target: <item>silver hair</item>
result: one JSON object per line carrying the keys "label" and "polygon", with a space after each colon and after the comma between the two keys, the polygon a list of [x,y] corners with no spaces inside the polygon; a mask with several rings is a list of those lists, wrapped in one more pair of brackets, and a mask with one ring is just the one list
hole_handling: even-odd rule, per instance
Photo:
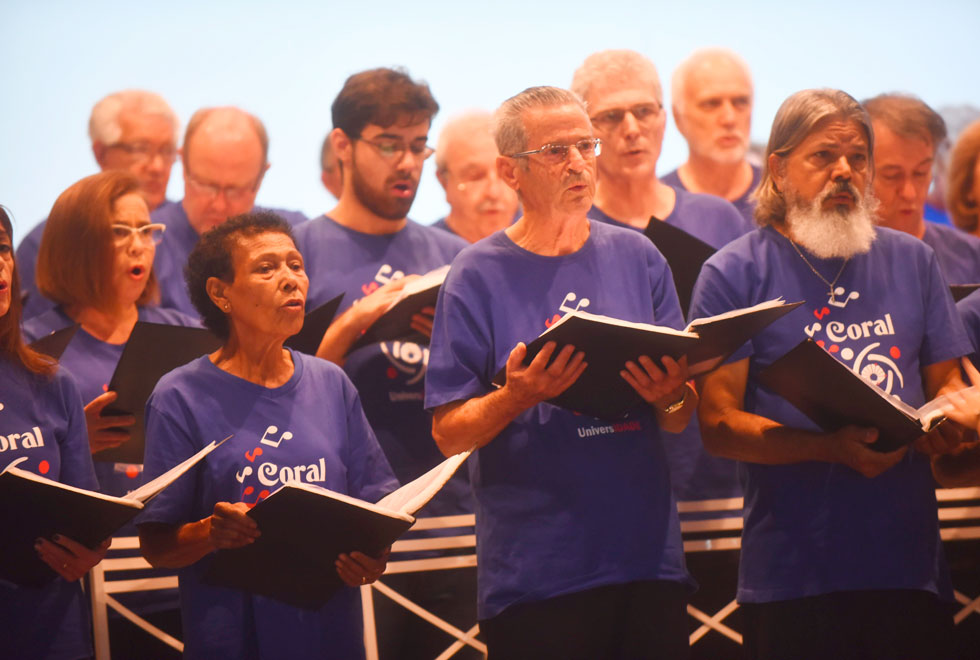
{"label": "silver hair", "polygon": [[677,66],[671,77],[671,104],[679,112],[683,112],[683,105],[685,97],[685,87],[689,76],[698,66],[707,60],[718,58],[727,60],[741,69],[744,73],[749,82],[750,86],[754,88],[751,72],[746,61],[739,55],[730,49],[718,47],[711,47],[696,50]]}
{"label": "silver hair", "polygon": [[821,124],[829,120],[835,120],[855,123],[863,129],[867,141],[869,164],[874,146],[873,129],[868,114],[858,101],[843,91],[832,89],[809,89],[797,92],[786,99],[780,107],[774,119],[769,140],[762,162],[762,174],[760,183],[753,196],[756,202],[755,219],[759,225],[781,225],[785,220],[787,205],[784,193],[777,188],[769,164],[770,156],[774,154],[784,159]]}
{"label": "silver hair", "polygon": [[120,114],[124,111],[133,111],[143,114],[163,116],[172,124],[175,142],[180,129],[179,120],[169,104],[159,95],[153,92],[142,90],[122,90],[108,95],[96,103],[91,112],[88,129],[90,141],[110,145],[117,144],[122,137],[122,128],[119,121]]}
{"label": "silver hair", "polygon": [[451,117],[445,124],[440,133],[435,153],[437,171],[445,171],[447,167],[446,156],[450,144],[460,137],[482,133],[492,137],[493,123],[493,115],[485,110],[469,110]]}
{"label": "silver hair", "polygon": [[494,113],[494,138],[499,152],[503,155],[518,153],[528,149],[526,130],[524,124],[524,114],[530,109],[574,105],[582,109],[583,113],[587,113],[585,105],[581,98],[573,92],[561,88],[546,86],[538,86],[529,88],[506,100]]}
{"label": "silver hair", "polygon": [[610,79],[647,82],[653,87],[658,102],[663,103],[663,94],[659,76],[656,67],[649,58],[636,51],[625,49],[599,51],[589,55],[574,73],[570,89],[587,102],[594,86],[601,81],[606,81]]}

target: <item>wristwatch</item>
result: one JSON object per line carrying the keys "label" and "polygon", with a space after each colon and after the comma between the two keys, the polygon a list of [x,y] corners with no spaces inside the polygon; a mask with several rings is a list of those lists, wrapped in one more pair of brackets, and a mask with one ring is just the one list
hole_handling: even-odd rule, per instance
{"label": "wristwatch", "polygon": [[686,401],[690,388],[687,384],[685,384],[683,393],[680,399],[669,404],[662,408],[662,414],[668,415],[673,413],[682,408]]}

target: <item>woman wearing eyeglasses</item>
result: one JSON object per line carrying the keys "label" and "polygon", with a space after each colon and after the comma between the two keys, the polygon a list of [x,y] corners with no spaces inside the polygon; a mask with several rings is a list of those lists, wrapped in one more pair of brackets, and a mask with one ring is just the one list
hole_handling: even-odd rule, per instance
{"label": "woman wearing eyeglasses", "polygon": [[[124,171],[108,171],[81,179],[63,192],[53,206],[39,248],[36,276],[41,293],[58,304],[55,308],[24,323],[24,334],[29,342],[76,323],[81,325],[59,361],[74,376],[84,401],[91,454],[118,446],[130,437],[126,428],[136,422],[131,415],[99,417],[101,412],[118,394],[107,391],[108,383],[137,320],[177,325],[200,325],[187,315],[152,305],[157,295],[157,283],[153,273],[154,253],[165,226],[151,223],[148,208],[139,191],[139,180]],[[142,484],[141,466],[96,461],[96,471],[102,492],[120,496]]]}
{"label": "woman wearing eyeglasses", "polygon": [[[0,460],[0,470],[13,463],[21,469],[73,486],[91,489],[97,485],[88,448],[81,399],[71,378],[52,361],[25,346],[19,327],[22,310],[18,275],[13,254],[11,221],[5,209],[0,205],[0,437],[4,438]],[[0,656],[7,658],[71,659],[90,656],[92,652],[91,629],[84,598],[78,579],[102,559],[108,543],[92,551],[68,538],[55,536],[51,539],[38,539],[35,546],[40,557],[59,576],[43,586],[23,587],[0,581]]]}

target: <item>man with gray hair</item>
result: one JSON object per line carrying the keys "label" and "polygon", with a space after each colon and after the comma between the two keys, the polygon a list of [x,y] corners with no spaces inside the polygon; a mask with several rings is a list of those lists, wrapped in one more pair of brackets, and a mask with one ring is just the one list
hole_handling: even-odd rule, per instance
{"label": "man with gray hair", "polygon": [[599,178],[593,207],[588,215],[593,219],[642,231],[655,218],[679,228],[717,249],[753,228],[731,204],[712,195],[696,194],[673,188],[658,180],[656,174],[666,123],[660,79],[654,64],[642,54],[629,50],[608,50],[591,54],[573,74],[572,90],[585,101],[596,134],[604,144],[598,160]]}
{"label": "man with gray hair", "polygon": [[721,48],[709,48],[696,51],[680,64],[673,74],[671,83],[672,109],[675,121],[689,148],[689,159],[677,169],[661,178],[664,183],[687,191],[711,194],[730,201],[749,222],[753,221],[751,193],[759,182],[761,169],[749,163],[746,157],[750,142],[750,127],[754,93],[751,74],[745,61],[733,51]]}
{"label": "man with gray hair", "polygon": [[[608,50],[591,54],[574,73],[572,87],[586,102],[597,136],[603,140],[602,152],[598,159],[599,181],[589,218],[642,232],[649,223],[662,221],[680,229],[716,249],[752,230],[753,226],[728,202],[715,196],[689,192],[671,187],[657,179],[656,171],[667,118],[662,103],[662,91],[656,67],[646,56],[631,50]],[[678,437],[665,444],[674,493],[681,501],[737,497],[741,494],[735,465],[732,461],[712,456],[703,450],[698,427],[695,421]]]}
{"label": "man with gray hair", "polygon": [[[526,365],[526,344],[568,310],[579,309],[632,321],[680,327],[683,323],[669,267],[649,241],[638,233],[588,219],[596,186],[598,141],[582,101],[571,92],[551,87],[533,87],[504,102],[495,115],[498,175],[519,195],[525,213],[515,224],[460,252],[440,292],[433,329],[424,405],[434,410],[433,437],[446,456],[476,446],[468,464],[477,505],[479,619],[491,658],[679,658],[687,656],[686,600],[690,587],[661,439],[662,433],[684,429],[696,405],[697,394],[687,385],[687,367],[666,357],[660,365],[645,356],[623,365],[622,376],[646,402],[612,425],[547,404],[581,376],[590,356],[551,342]],[[495,390],[491,384],[499,370],[506,370],[506,384]]]}
{"label": "man with gray hair", "polygon": [[880,224],[915,236],[933,248],[944,276],[949,284],[965,284],[980,283],[980,239],[951,226],[925,221],[925,210],[938,147],[946,139],[947,133],[944,118],[915,96],[894,93],[880,95],[864,101],[863,105],[871,117],[875,135],[874,160],[875,167],[874,192],[879,201],[878,216]]}
{"label": "man with gray hair", "polygon": [[[136,176],[140,183],[140,193],[150,210],[173,205],[165,199],[172,166],[176,158],[179,123],[174,112],[163,98],[155,93],[142,90],[122,90],[108,95],[95,104],[91,112],[88,129],[94,157],[101,170],[123,169]],[[34,276],[38,250],[46,221],[42,221],[22,239],[17,251],[18,267],[21,271],[22,292],[25,297],[24,320],[29,319],[53,307],[54,303],[41,296],[37,290]]]}
{"label": "man with gray hair", "polygon": [[905,233],[875,226],[872,188],[874,136],[869,115],[852,97],[838,90],[805,90],[788,97],[776,114],[764,161],[756,217],[762,227],[723,248],[705,263],[693,293],[692,316],[709,316],[779,297],[806,303],[756,335],[721,367],[700,379],[702,434],[708,450],[743,462],[746,506],[738,594],[743,613],[745,646],[752,658],[786,659],[948,658],[952,621],[944,601],[953,595],[940,539],[929,455],[952,449],[956,436],[923,435],[913,446],[887,452],[876,451],[877,429],[848,426],[829,434],[756,379],[759,372],[807,337],[890,395],[916,407],[943,392],[963,387],[956,359],[972,350],[932,251]]}
{"label": "man with gray hair", "polygon": [[232,217],[255,210],[273,212],[294,226],[307,219],[301,212],[255,207],[255,200],[266,172],[270,166],[268,161],[269,139],[264,125],[257,117],[235,106],[198,109],[188,122],[180,155],[183,167],[184,197],[180,203],[168,205],[151,213],[152,221],[166,224],[167,230],[156,252],[155,269],[161,292],[161,305],[179,310],[197,319],[198,314],[189,297],[183,275],[188,256],[202,234]]}
{"label": "man with gray hair", "polygon": [[472,243],[510,225],[513,221],[518,209],[517,194],[499,178],[496,167],[497,150],[493,140],[491,114],[484,111],[470,111],[450,119],[442,129],[435,154],[438,179],[445,191],[450,213],[432,225],[449,231]]}

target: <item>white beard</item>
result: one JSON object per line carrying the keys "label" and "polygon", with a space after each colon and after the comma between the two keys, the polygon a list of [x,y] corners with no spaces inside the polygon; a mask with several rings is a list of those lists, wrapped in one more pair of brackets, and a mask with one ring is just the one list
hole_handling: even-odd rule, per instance
{"label": "white beard", "polygon": [[[869,187],[861,194],[850,182],[830,183],[812,201],[806,202],[797,197],[794,191],[787,191],[787,203],[786,222],[790,238],[816,256],[823,259],[834,258],[849,258],[857,254],[867,253],[876,237],[875,228],[877,201]],[[839,208],[825,211],[822,206],[823,200],[846,189],[854,196],[856,203],[853,209]]]}

